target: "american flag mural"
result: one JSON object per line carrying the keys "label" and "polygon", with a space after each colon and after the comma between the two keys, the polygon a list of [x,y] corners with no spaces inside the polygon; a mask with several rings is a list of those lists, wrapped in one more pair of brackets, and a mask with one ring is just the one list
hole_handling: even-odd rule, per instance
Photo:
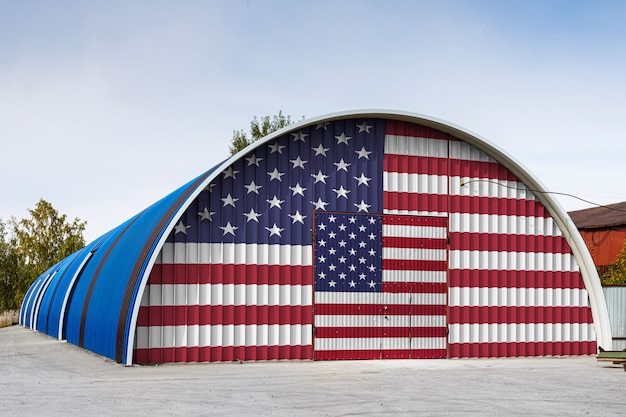
{"label": "american flag mural", "polygon": [[142,298],[136,329],[135,359],[137,363],[191,361],[453,357],[558,355],[594,353],[596,348],[591,313],[578,265],[561,231],[535,196],[506,168],[479,149],[438,130],[400,121],[368,118],[332,120],[300,128],[252,148],[215,177],[177,221],[154,266]]}

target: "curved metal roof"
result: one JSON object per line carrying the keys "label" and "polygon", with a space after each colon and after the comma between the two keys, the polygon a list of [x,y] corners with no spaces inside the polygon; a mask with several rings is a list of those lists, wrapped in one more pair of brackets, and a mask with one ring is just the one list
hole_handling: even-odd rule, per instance
{"label": "curved metal roof", "polygon": [[[410,122],[433,128],[454,136],[485,152],[511,171],[531,190],[550,213],[568,241],[578,262],[589,297],[598,341],[605,349],[611,349],[612,342],[607,310],[600,282],[592,260],[573,222],[556,200],[534,176],[509,154],[480,136],[447,122],[414,113],[383,110],[363,110],[333,113],[302,121],[279,130],[256,142],[202,174],[44,273],[33,284],[26,295],[20,316],[20,323],[59,338],[65,337],[69,342],[128,365],[132,363],[135,329],[141,300],[149,275],[161,248],[180,217],[199,194],[225,169],[255,148],[262,146],[284,134],[319,123],[357,117],[382,118]],[[66,332],[61,334],[64,319]]]}

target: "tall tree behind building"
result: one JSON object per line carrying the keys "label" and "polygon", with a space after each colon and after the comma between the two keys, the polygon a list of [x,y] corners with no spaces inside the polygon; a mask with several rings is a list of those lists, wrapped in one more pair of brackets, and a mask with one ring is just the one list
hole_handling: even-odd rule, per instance
{"label": "tall tree behind building", "polygon": [[[281,109],[278,114],[270,118],[270,116],[265,116],[260,118],[254,117],[250,124],[250,130],[247,134],[243,129],[238,131],[233,131],[233,137],[229,149],[232,156],[252,143],[266,136],[271,133],[294,123],[289,115],[284,116]],[[304,120],[304,115],[301,119]]]}

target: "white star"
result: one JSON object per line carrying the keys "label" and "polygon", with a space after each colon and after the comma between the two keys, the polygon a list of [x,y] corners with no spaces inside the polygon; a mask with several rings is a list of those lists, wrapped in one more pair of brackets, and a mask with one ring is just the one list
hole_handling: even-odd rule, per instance
{"label": "white star", "polygon": [[325,279],[326,277],[326,275],[323,271],[318,274],[319,279]]}
{"label": "white star", "polygon": [[339,274],[339,278],[343,280],[347,279],[346,278],[346,274],[342,272],[342,273]]}
{"label": "white star", "polygon": [[345,231],[347,227],[345,224],[341,224],[340,226],[339,224],[339,228],[341,231]]}
{"label": "white star", "polygon": [[324,223],[320,223],[318,226],[318,227],[320,230],[324,230],[326,229],[326,225]]}
{"label": "white star", "polygon": [[274,179],[277,179],[278,181],[282,181],[282,180],[281,176],[286,174],[279,172],[277,168],[275,168],[274,171],[266,173],[270,176],[269,182],[270,181]]}
{"label": "white star", "polygon": [[376,255],[376,251],[374,249],[370,249],[368,253],[369,253],[370,256],[374,256]]}
{"label": "white star", "polygon": [[251,193],[252,192],[256,193],[258,196],[259,192],[259,189],[263,187],[261,186],[257,186],[254,181],[250,181],[252,182],[248,185],[244,185],[244,186],[247,190],[247,194]]}
{"label": "white star", "polygon": [[366,259],[362,257],[361,257],[357,260],[359,260],[359,264],[364,264],[366,263]]}
{"label": "white star", "polygon": [[356,266],[353,264],[352,263],[349,267],[349,269],[351,272],[355,272],[356,270]]}
{"label": "white star", "polygon": [[336,198],[338,199],[340,196],[346,198],[346,199],[348,198],[347,193],[351,192],[350,191],[343,188],[343,186],[340,186],[340,189],[333,189],[333,191],[337,194]]}
{"label": "white star", "polygon": [[367,268],[371,271],[369,272],[374,272],[376,271],[376,267],[372,264]]}
{"label": "white star", "polygon": [[343,158],[337,163],[335,163],[333,164],[337,166],[337,171],[344,169],[347,173],[348,169],[347,169],[351,164],[345,162]]}
{"label": "white star", "polygon": [[329,270],[334,272],[336,269],[337,268],[336,265],[332,264],[328,266]]}
{"label": "white star", "polygon": [[332,248],[331,247],[328,251],[330,255],[334,255],[336,253],[336,249]]}
{"label": "white star", "polygon": [[370,133],[368,130],[374,126],[367,125],[366,121],[365,121],[360,125],[356,125],[359,129],[358,133],[364,132],[365,131],[366,133]]}
{"label": "white star", "polygon": [[234,179],[236,178],[236,174],[240,172],[239,171],[235,171],[231,165],[230,167],[223,172],[224,176],[224,179],[230,177],[231,177]]}
{"label": "white star", "polygon": [[353,204],[357,207],[357,211],[361,211],[368,212],[368,209],[372,206],[370,205],[365,203],[362,199],[360,204]]}
{"label": "white star", "polygon": [[333,231],[332,230],[329,234],[329,238],[334,239],[336,237],[336,233]]}
{"label": "white star", "polygon": [[356,255],[356,249],[352,248],[349,251],[349,255],[354,256]]}
{"label": "white star", "polygon": [[315,202],[310,202],[315,205],[315,210],[322,210],[326,211],[325,206],[329,204],[329,203],[322,201],[321,198],[317,198],[319,199]]}
{"label": "white star", "polygon": [[331,150],[328,148],[324,148],[322,144],[320,143],[318,147],[312,149],[315,151],[315,155],[313,156],[322,155],[326,157],[326,151]]}
{"label": "white star", "polygon": [[296,213],[292,215],[287,215],[292,218],[292,224],[296,223],[294,222],[299,222],[303,224],[304,224],[304,218],[308,217],[303,215],[299,213],[299,210],[296,210]]}
{"label": "white star", "polygon": [[314,183],[317,183],[321,181],[321,182],[326,183],[326,178],[330,177],[328,176],[323,174],[321,170],[320,169],[316,175],[312,174],[311,175],[314,179]]}
{"label": "white star", "polygon": [[291,133],[291,134],[294,138],[294,141],[302,141],[304,142],[306,137],[310,135],[305,133],[299,132],[295,133]]}
{"label": "white star", "polygon": [[289,188],[292,192],[292,196],[294,196],[297,194],[304,196],[304,190],[305,192],[307,188],[302,188],[298,182],[294,187],[289,187]]}
{"label": "white star", "polygon": [[279,200],[275,194],[272,200],[266,200],[270,205],[270,209],[273,207],[277,207],[280,209],[282,209],[281,204],[285,201],[283,200]]}
{"label": "white star", "polygon": [[374,233],[370,233],[369,238],[371,240],[375,240],[376,236]]}
{"label": "white star", "polygon": [[205,207],[203,211],[204,212],[198,212],[198,214],[200,217],[200,221],[207,220],[212,221],[212,215],[216,213],[214,212],[209,212],[207,207]]}
{"label": "white star", "polygon": [[187,235],[187,229],[191,227],[189,226],[185,226],[181,220],[175,227],[175,233],[182,233],[186,235]]}
{"label": "white star", "polygon": [[360,225],[359,227],[359,231],[361,232],[365,232],[367,228],[365,225]]}
{"label": "white star", "polygon": [[322,128],[325,130],[327,130],[327,126],[331,123],[329,122],[321,122],[323,123],[318,123],[316,126],[316,130]]}
{"label": "white star", "polygon": [[231,234],[234,236],[235,236],[235,230],[239,228],[231,225],[229,221],[226,226],[220,226],[220,230],[221,228],[223,231],[223,236],[230,233]]}
{"label": "white star", "polygon": [[346,242],[343,240],[342,240],[338,242],[340,247],[346,247],[347,242]]}
{"label": "white star", "polygon": [[335,287],[336,286],[336,282],[333,280],[332,279],[329,283],[330,288],[331,287]]}
{"label": "white star", "polygon": [[204,188],[206,189],[204,190],[209,191],[209,193],[211,193],[213,188],[216,184],[212,182],[213,183],[211,183]]}
{"label": "white star", "polygon": [[372,178],[365,177],[364,174],[363,172],[360,177],[352,177],[357,180],[357,186],[363,184],[364,184],[367,186],[369,186],[368,181],[372,180],[370,179]]}
{"label": "white star", "polygon": [[355,240],[356,238],[356,234],[353,232],[352,232],[348,235],[350,239],[351,240]]}
{"label": "white star", "polygon": [[221,199],[223,202],[223,207],[225,207],[228,205],[235,207],[235,202],[239,200],[238,198],[233,198],[230,193],[227,196],[227,197]]}
{"label": "white star", "polygon": [[355,288],[356,284],[356,281],[355,283],[352,279],[349,283],[349,285],[351,288]]}
{"label": "white star", "polygon": [[344,132],[339,136],[335,136],[335,139],[337,139],[337,145],[341,143],[346,143],[344,144],[348,145],[348,142],[351,137],[347,137]]}
{"label": "white star", "polygon": [[330,215],[329,218],[329,222],[333,222],[333,224],[336,220],[336,216],[332,215]]}
{"label": "white star", "polygon": [[324,240],[322,239],[318,242],[319,246],[325,247],[325,246],[327,242]]}
{"label": "white star", "polygon": [[359,248],[365,248],[367,246],[366,242],[362,241],[360,241],[359,244]]}
{"label": "white star", "polygon": [[262,215],[263,214],[257,213],[253,210],[255,209],[251,209],[249,213],[243,213],[244,216],[246,216],[248,222],[252,220],[256,221],[258,224],[258,217]]}
{"label": "white star", "polygon": [[321,263],[325,263],[326,259],[323,255],[319,257],[318,256],[318,261]]}
{"label": "white star", "polygon": [[375,217],[370,217],[368,220],[370,224],[375,224],[376,222],[376,221]]}
{"label": "white star", "polygon": [[364,280],[366,279],[366,275],[364,273],[360,273],[362,274],[359,274],[359,278],[360,280]]}
{"label": "white star", "polygon": [[369,154],[373,153],[372,152],[365,149],[365,147],[362,147],[361,150],[357,151],[354,152],[358,154],[358,159],[363,158],[365,158],[369,160]]}
{"label": "white star", "polygon": [[281,233],[284,229],[285,228],[280,228],[274,223],[275,224],[270,228],[266,227],[264,228],[270,232],[270,237],[274,235],[278,235],[277,236],[282,238]]}
{"label": "white star", "polygon": [[263,160],[263,158],[256,158],[258,157],[254,154],[253,154],[249,157],[244,159],[249,162],[248,163],[247,167],[248,166],[254,165],[259,166],[259,162]]}
{"label": "white star", "polygon": [[374,288],[376,285],[376,283],[372,280],[367,284],[371,287],[369,288]]}
{"label": "white star", "polygon": [[274,153],[277,152],[280,154],[282,154],[282,149],[286,147],[286,146],[279,145],[278,141],[273,143],[275,144],[269,145],[269,147],[271,151],[270,153]]}
{"label": "white star", "polygon": [[349,223],[354,224],[356,223],[356,217],[352,216],[349,219],[348,217]]}
{"label": "white star", "polygon": [[301,159],[299,155],[295,160],[290,160],[290,161],[293,165],[292,169],[293,168],[294,169],[297,167],[304,169],[304,164],[308,162]]}

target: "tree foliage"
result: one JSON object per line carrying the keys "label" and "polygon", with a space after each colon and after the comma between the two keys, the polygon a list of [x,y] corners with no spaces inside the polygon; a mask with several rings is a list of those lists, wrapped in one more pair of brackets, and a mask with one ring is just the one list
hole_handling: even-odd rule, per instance
{"label": "tree foliage", "polygon": [[71,254],[85,246],[85,241],[83,235],[86,223],[78,219],[69,222],[66,214],[60,215],[49,202],[41,199],[34,209],[28,209],[30,217],[22,220],[11,218],[6,224],[0,221],[0,310],[19,308],[26,292],[34,280],[45,271]]}
{"label": "tree foliage", "polygon": [[626,240],[622,249],[621,250],[615,263],[609,265],[606,273],[601,276],[601,281],[602,285],[626,285]]}
{"label": "tree foliage", "polygon": [[247,134],[243,129],[238,131],[233,131],[233,137],[229,149],[231,154],[235,154],[247,146],[271,133],[294,123],[289,115],[285,116],[280,110],[278,115],[274,115],[271,119],[270,116],[265,116],[260,118],[254,117],[250,124],[250,130]]}

